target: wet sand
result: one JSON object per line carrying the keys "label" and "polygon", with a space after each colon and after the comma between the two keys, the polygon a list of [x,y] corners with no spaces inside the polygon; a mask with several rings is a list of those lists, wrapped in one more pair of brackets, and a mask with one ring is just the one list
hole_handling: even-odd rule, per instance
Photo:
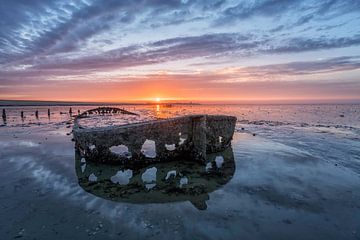
{"label": "wet sand", "polygon": [[[141,188],[139,198],[143,200],[147,196],[160,197],[161,202],[151,201],[136,202],[123,195],[123,199],[108,198],[103,193],[104,182],[97,182],[94,186],[98,192],[92,192],[81,184],[76,162],[76,153],[71,133],[72,124],[69,115],[58,112],[68,112],[68,107],[54,107],[49,120],[46,114],[46,108],[39,110],[39,120],[32,116],[35,108],[24,109],[26,118],[23,123],[19,117],[19,107],[8,110],[7,125],[0,127],[0,216],[0,239],[170,239],[360,239],[360,164],[359,105],[351,106],[313,107],[289,106],[274,107],[264,106],[228,106],[160,108],[158,112],[156,106],[138,107],[129,110],[139,111],[146,118],[165,117],[196,112],[235,114],[239,119],[232,144],[234,171],[223,171],[218,180],[227,178],[227,182],[211,181],[211,175],[207,175],[205,167],[179,166],[174,163],[168,163],[164,166],[149,166],[148,169],[155,167],[160,178],[148,182],[141,177],[145,170],[137,175],[138,181],[156,185],[148,189]],[[99,168],[103,173],[104,181],[110,179],[120,171],[125,173],[126,169],[115,169],[111,172],[108,168],[88,163],[85,181],[94,170],[100,181]],[[113,191],[115,195],[128,184],[119,178],[113,182],[118,189]],[[177,175],[164,180],[168,173],[175,170]],[[186,176],[188,181],[181,180],[183,185],[180,189],[180,180]],[[127,191],[134,191],[134,186],[128,186]],[[190,191],[180,191],[187,186]],[[207,208],[201,208],[203,200]],[[185,171],[191,167],[195,172]]]}

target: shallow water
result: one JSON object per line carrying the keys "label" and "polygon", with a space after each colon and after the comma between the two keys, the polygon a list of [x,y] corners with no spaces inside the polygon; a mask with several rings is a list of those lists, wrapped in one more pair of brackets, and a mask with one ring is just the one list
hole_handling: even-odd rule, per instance
{"label": "shallow water", "polygon": [[[186,163],[155,164],[140,170],[124,169],[118,166],[107,167],[82,161],[76,154],[71,134],[72,122],[68,107],[51,107],[51,116],[46,115],[48,107],[7,107],[7,122],[0,127],[0,239],[22,238],[27,239],[170,239],[360,239],[360,105],[243,105],[179,106],[169,107],[150,105],[146,106],[121,106],[128,110],[139,113],[141,117],[125,119],[120,116],[115,120],[108,118],[105,124],[120,124],[159,118],[165,118],[191,113],[224,114],[235,115],[238,119],[231,152],[215,154],[212,158],[212,164],[208,166]],[[91,125],[100,125],[105,123],[97,118],[84,123]],[[74,114],[89,108],[73,106],[72,110]],[[25,119],[20,118],[20,110],[24,111]],[[39,110],[39,119],[34,116],[35,110]]]}

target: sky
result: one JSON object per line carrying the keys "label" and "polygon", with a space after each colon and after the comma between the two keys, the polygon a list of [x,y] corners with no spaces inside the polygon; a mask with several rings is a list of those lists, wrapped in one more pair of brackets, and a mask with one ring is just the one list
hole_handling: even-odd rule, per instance
{"label": "sky", "polygon": [[46,0],[0,0],[0,99],[15,100],[38,100],[122,102],[162,100],[215,102],[360,102],[360,0],[216,0],[212,1],[194,0],[156,0],[152,1],[136,0],[105,0],[54,1]]}

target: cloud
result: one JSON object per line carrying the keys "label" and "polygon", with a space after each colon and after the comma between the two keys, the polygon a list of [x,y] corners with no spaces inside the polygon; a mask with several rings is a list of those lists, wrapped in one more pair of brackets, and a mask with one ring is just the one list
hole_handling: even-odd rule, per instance
{"label": "cloud", "polygon": [[111,28],[112,25],[129,24],[135,20],[136,16],[140,14],[138,7],[146,9],[155,7],[159,10],[166,11],[170,9],[174,9],[181,5],[181,1],[144,1],[140,0],[130,1],[117,1],[113,0],[105,1],[90,1],[90,3],[69,1],[66,3],[54,1],[36,0],[38,1],[21,2],[7,1],[1,4],[0,12],[2,15],[1,19],[0,42],[0,53],[3,53],[0,59],[1,64],[21,58],[44,54],[48,55],[76,50],[81,43],[93,36]]}
{"label": "cloud", "polygon": [[225,57],[236,58],[262,54],[272,54],[300,52],[356,46],[360,44],[360,35],[350,38],[319,38],[315,39],[301,38],[293,38],[285,40],[281,42],[271,41],[270,37],[265,37],[258,39],[253,35],[245,35],[234,33],[221,33],[217,34],[209,34],[198,36],[194,36],[174,38],[158,41],[124,47],[89,56],[73,58],[59,57],[45,57],[40,59],[23,61],[22,64],[26,64],[31,65],[33,70],[59,70],[64,69],[78,71],[97,71],[109,69],[118,69],[162,63],[202,57],[210,58]]}
{"label": "cloud", "polygon": [[279,44],[275,46],[271,46],[266,52],[273,53],[285,53],[300,52],[317,50],[328,49],[348,47],[352,46],[356,46],[360,44],[360,35],[356,35],[352,37],[326,38],[328,37],[314,38],[310,38],[300,37],[292,38],[284,40]]}
{"label": "cloud", "polygon": [[298,62],[292,62],[283,64],[269,65],[258,67],[254,69],[249,67],[248,69],[253,70],[257,72],[261,70],[265,74],[276,74],[281,75],[279,74],[290,75],[305,75],[323,73],[327,73],[344,71],[360,69],[360,56],[343,56],[345,57],[340,57],[323,60],[314,61]]}
{"label": "cloud", "polygon": [[[213,84],[234,86],[244,79],[251,79],[257,81],[264,79],[275,81],[283,78],[292,79],[296,76],[302,78],[333,73],[343,73],[344,79],[348,79],[346,72],[359,69],[359,56],[351,56],[350,49],[358,49],[360,44],[359,19],[360,2],[355,0],[344,1],[336,0],[265,0],[241,1],[220,0],[214,1],[186,0],[142,0],[124,1],[110,0],[106,1],[96,0],[77,1],[73,0],[57,1],[42,0],[22,1],[3,0],[0,6],[0,86],[23,85],[37,86],[41,87],[47,83],[65,79],[69,85],[74,81],[87,83],[92,80],[98,81],[109,79],[116,82],[149,81],[152,77],[172,81],[194,81]],[[269,55],[286,63],[278,64],[264,63]],[[149,74],[155,68],[171,73],[171,75]],[[318,61],[313,61],[314,56],[321,58],[331,56],[334,58]],[[204,67],[209,71],[199,74],[195,69]],[[127,71],[135,74],[129,76],[117,73]],[[292,62],[286,62],[285,58],[291,54]],[[260,60],[262,66],[251,66]],[[236,66],[240,61],[244,66]]]}
{"label": "cloud", "polygon": [[[289,21],[291,26],[307,24],[312,18],[326,15],[334,12],[338,13],[358,11],[360,7],[359,1],[314,1],[285,0],[241,1],[235,5],[227,1],[219,1],[208,3],[201,1],[146,1],[142,0],[130,1],[94,1],[80,2],[71,0],[62,2],[58,1],[35,0],[30,2],[5,1],[0,7],[1,20],[0,37],[0,64],[21,64],[23,60],[38,62],[39,59],[47,59],[62,53],[77,54],[76,63],[82,60],[90,61],[94,57],[84,58],[85,53],[81,51],[87,40],[106,32],[119,31],[120,26],[128,27],[134,22],[134,30],[139,31],[139,26],[159,27],[168,25],[185,23],[192,24],[201,24],[222,19],[221,22],[226,25],[231,25],[234,19],[245,19],[258,16],[283,16],[287,11],[299,12],[291,15],[291,20],[268,29],[269,33],[279,32],[289,29]],[[271,35],[261,32],[218,32],[214,28],[214,32],[201,35],[179,36],[161,40],[149,44],[145,42],[143,47],[155,48],[157,44],[162,44],[162,51],[150,49],[147,56],[147,63],[162,62],[166,53],[176,55],[181,59],[189,57],[191,52],[195,55],[204,56],[208,53],[221,54],[228,54],[235,51],[242,56],[257,52],[292,52],[334,48],[358,44],[359,35],[345,36],[341,39],[328,36],[320,38],[305,38],[297,36],[288,39],[278,36],[279,46],[268,45]],[[252,34],[252,42],[240,42],[238,38]],[[119,48],[109,52],[99,53],[99,59],[114,52],[124,52]],[[116,45],[117,43],[108,39],[99,39],[92,44],[109,41]],[[148,57],[148,55],[161,56],[158,60]],[[331,28],[324,26],[320,29],[327,30]],[[342,27],[346,26],[332,24],[332,26]],[[270,51],[260,51],[268,47]],[[178,46],[170,46],[171,42]],[[144,11],[137,11],[140,7]],[[139,38],[146,36],[140,34]],[[61,58],[67,57],[61,54]],[[204,14],[203,18],[198,16]],[[185,54],[180,54],[180,50]],[[170,45],[166,48],[165,44]],[[129,45],[125,47],[133,47]]]}
{"label": "cloud", "polygon": [[238,4],[234,6],[227,8],[223,11],[223,15],[227,17],[227,21],[231,18],[243,19],[255,16],[256,15],[269,16],[273,16],[283,12],[288,11],[292,7],[298,6],[301,1],[295,0],[265,0],[263,1],[242,1]]}
{"label": "cloud", "polygon": [[216,82],[223,83],[232,83],[248,81],[259,81],[278,80],[282,79],[288,81],[292,81],[296,80],[295,76],[299,76],[303,78],[307,76],[313,76],[319,74],[325,74],[336,73],[355,70],[360,70],[360,56],[344,56],[340,57],[327,59],[314,61],[292,62],[280,64],[273,64],[257,66],[224,69],[219,72]]}
{"label": "cloud", "polygon": [[57,69],[78,69],[98,70],[111,68],[115,67],[122,68],[152,64],[197,57],[211,56],[219,54],[229,54],[233,51],[247,51],[256,47],[259,43],[251,38],[251,36],[244,36],[240,34],[235,34],[213,34],[169,39],[143,44],[132,45],[104,52],[103,53],[84,57],[78,56],[76,59],[63,57],[44,57],[40,59],[28,59],[20,63],[23,64],[32,65],[34,69],[42,70]]}
{"label": "cloud", "polygon": [[249,18],[260,17],[270,17],[278,19],[282,17],[288,17],[287,14],[292,13],[290,18],[295,19],[295,23],[293,26],[305,24],[306,23],[313,19],[322,20],[331,17],[335,17],[343,14],[347,14],[353,12],[360,12],[360,5],[359,1],[355,0],[344,1],[340,0],[322,0],[318,1],[312,0],[307,1],[299,0],[261,0],[259,1],[240,1],[238,4],[227,7],[221,13],[219,17],[215,22],[217,24],[227,24],[230,22],[241,20],[245,20]]}
{"label": "cloud", "polygon": [[274,81],[257,81],[235,82],[226,84],[211,80],[222,79],[223,76],[210,76],[205,74],[183,75],[178,75],[151,75],[140,77],[139,75],[135,81],[94,81],[87,79],[79,79],[75,81],[66,81],[60,80],[44,81],[40,92],[37,87],[40,82],[34,84],[26,82],[25,84],[20,81],[18,85],[8,85],[1,87],[5,94],[1,97],[15,98],[13,96],[24,96],[23,98],[42,100],[55,100],[100,101],[127,101],[131,99],[151,98],[157,95],[164,97],[183,99],[202,100],[250,100],[301,99],[309,101],[313,101],[317,99],[345,99],[360,100],[360,82],[356,80],[347,80],[329,79],[326,81],[310,81],[306,80],[286,81],[272,80]]}
{"label": "cloud", "polygon": [[[2,72],[0,78],[0,85],[4,86],[15,85],[39,85],[47,83],[53,83],[60,80],[70,83],[74,81],[83,82],[89,82],[93,81],[98,82],[104,81],[119,82],[138,82],[149,81],[152,79],[178,81],[184,82],[189,81],[194,81],[205,85],[211,82],[215,82],[225,84],[232,84],[240,82],[277,80],[291,81],[298,80],[297,75],[301,79],[324,74],[329,77],[333,74],[360,69],[360,56],[344,56],[340,57],[311,61],[305,61],[291,62],[279,64],[272,64],[256,66],[223,68],[218,68],[214,67],[214,70],[200,71],[188,71],[187,73],[177,72],[153,72],[142,74],[122,74],[117,72],[113,73],[105,71],[91,70],[77,66],[71,68],[67,66],[62,69],[44,69],[40,70],[34,69],[28,69],[25,71],[12,71]],[[205,61],[204,65],[209,65]]]}

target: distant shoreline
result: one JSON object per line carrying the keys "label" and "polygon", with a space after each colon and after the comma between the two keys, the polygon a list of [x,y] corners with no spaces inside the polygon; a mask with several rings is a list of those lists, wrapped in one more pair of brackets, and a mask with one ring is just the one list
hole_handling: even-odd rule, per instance
{"label": "distant shoreline", "polygon": [[195,103],[179,102],[175,103],[169,102],[162,102],[158,103],[154,102],[134,103],[122,102],[117,103],[105,102],[78,102],[56,101],[47,101],[15,100],[0,100],[0,106],[3,107],[25,106],[106,106],[127,105],[134,106],[151,105],[155,105],[159,104],[164,105],[168,104],[175,105],[202,105],[199,103]]}
{"label": "distant shoreline", "polygon": [[196,102],[164,102],[166,101],[158,102],[110,102],[81,102],[59,101],[47,101],[25,100],[0,100],[0,107],[10,107],[33,106],[113,106],[124,105],[133,106],[156,105],[171,105],[175,106],[180,105],[186,106],[209,105],[359,105],[360,101],[352,100],[354,101],[340,101],[336,102],[318,101],[310,102],[312,101],[298,102],[280,102],[274,101],[264,102],[262,101],[258,102],[254,101],[248,102],[203,102],[200,103]]}

